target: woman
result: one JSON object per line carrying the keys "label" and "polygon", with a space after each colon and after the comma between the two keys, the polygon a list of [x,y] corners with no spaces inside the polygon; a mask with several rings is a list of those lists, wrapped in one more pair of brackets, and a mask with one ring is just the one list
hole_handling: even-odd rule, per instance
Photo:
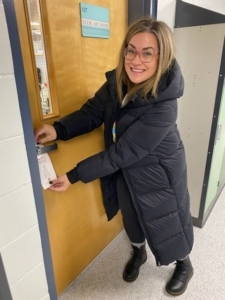
{"label": "woman", "polygon": [[174,43],[171,31],[165,23],[154,20],[148,17],[144,17],[132,24],[129,28],[121,49],[120,56],[117,69],[106,73],[106,81],[96,93],[94,97],[85,103],[80,109],[56,122],[52,126],[44,125],[37,130],[35,134],[36,141],[42,143],[56,139],[67,140],[91,131],[104,124],[105,151],[96,154],[78,163],[76,167],[50,183],[52,191],[64,191],[72,184],[80,180],[85,184],[100,177],[103,199],[108,219],[112,219],[120,208],[123,218],[124,226],[133,248],[132,256],[125,267],[122,278],[126,281],[133,282],[138,276],[140,267],[147,259],[145,244],[146,240],[156,260],[157,265],[168,265],[176,260],[176,266],[172,277],[166,286],[167,292],[173,295],[181,295],[186,289],[189,281],[193,274],[193,268],[189,257],[193,244],[193,229],[192,220],[189,209],[189,196],[187,186],[187,174],[184,148],[176,125],[177,111],[177,100],[183,93],[184,84],[182,75],[174,53]]}

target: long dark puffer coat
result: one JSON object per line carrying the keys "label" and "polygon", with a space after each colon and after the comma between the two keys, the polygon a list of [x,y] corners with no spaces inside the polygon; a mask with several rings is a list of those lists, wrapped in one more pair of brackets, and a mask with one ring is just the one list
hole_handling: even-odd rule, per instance
{"label": "long dark puffer coat", "polygon": [[[167,265],[175,260],[183,258],[190,253],[193,245],[193,227],[190,212],[189,195],[187,187],[187,174],[184,148],[176,125],[177,113],[177,100],[183,93],[184,84],[179,64],[175,61],[170,71],[162,77],[159,85],[157,99],[149,96],[147,100],[143,100],[137,95],[130,100],[127,105],[121,108],[116,96],[115,71],[106,72],[107,81],[96,93],[94,97],[85,103],[80,110],[69,115],[54,123],[59,139],[66,140],[91,131],[104,124],[105,151],[92,156],[78,163],[77,167],[67,173],[69,179],[71,183],[81,180],[85,184],[100,177],[104,204],[109,221],[119,210],[116,189],[116,172],[121,168],[131,194],[132,199],[139,216],[140,222],[151,250],[155,257],[157,265]],[[116,143],[113,142],[112,127],[116,119]]]}

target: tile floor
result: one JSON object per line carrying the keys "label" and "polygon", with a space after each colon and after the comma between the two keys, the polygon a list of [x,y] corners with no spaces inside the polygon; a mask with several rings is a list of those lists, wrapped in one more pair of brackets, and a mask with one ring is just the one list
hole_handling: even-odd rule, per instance
{"label": "tile floor", "polygon": [[[154,259],[148,249],[148,260],[142,267],[138,279],[132,283],[127,283],[123,281],[121,275],[125,264],[129,256],[130,248],[129,242],[124,231],[121,233],[94,261],[59,297],[58,300],[136,300],[140,299],[145,300],[158,300],[174,298],[166,293],[164,288],[173,271],[174,265],[172,264],[168,266],[156,267]],[[224,189],[217,202],[205,225],[202,229],[194,227],[195,237],[195,242],[193,251],[191,257],[195,272],[186,291],[183,295],[176,297],[176,299],[197,300],[221,300],[225,299],[225,189]]]}

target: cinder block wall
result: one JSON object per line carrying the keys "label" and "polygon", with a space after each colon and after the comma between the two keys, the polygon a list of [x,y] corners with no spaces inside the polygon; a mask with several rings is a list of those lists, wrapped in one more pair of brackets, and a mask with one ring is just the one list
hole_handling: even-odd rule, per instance
{"label": "cinder block wall", "polygon": [[[38,223],[31,181],[24,138],[14,74],[13,64],[4,10],[2,0],[0,0],[0,187],[0,254],[2,259],[12,298],[18,300],[49,300],[49,296],[43,260],[43,256]],[[5,289],[8,287],[0,287]]]}

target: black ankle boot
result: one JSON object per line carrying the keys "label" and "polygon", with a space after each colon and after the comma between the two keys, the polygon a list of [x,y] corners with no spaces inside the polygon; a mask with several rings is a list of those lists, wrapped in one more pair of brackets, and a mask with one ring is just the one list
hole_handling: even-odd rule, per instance
{"label": "black ankle boot", "polygon": [[131,254],[132,254],[132,256],[130,260],[128,262],[124,270],[123,275],[123,279],[128,282],[132,282],[132,281],[136,280],[139,274],[139,269],[141,265],[145,263],[147,259],[147,255],[145,247],[145,245],[144,245],[139,248],[132,245],[133,250]]}
{"label": "black ankle boot", "polygon": [[190,260],[188,255],[188,257],[182,261],[177,261],[176,265],[175,270],[171,279],[167,284],[166,287],[166,291],[170,294],[175,296],[184,293],[188,285],[189,281],[193,275],[193,271],[194,271]]}

